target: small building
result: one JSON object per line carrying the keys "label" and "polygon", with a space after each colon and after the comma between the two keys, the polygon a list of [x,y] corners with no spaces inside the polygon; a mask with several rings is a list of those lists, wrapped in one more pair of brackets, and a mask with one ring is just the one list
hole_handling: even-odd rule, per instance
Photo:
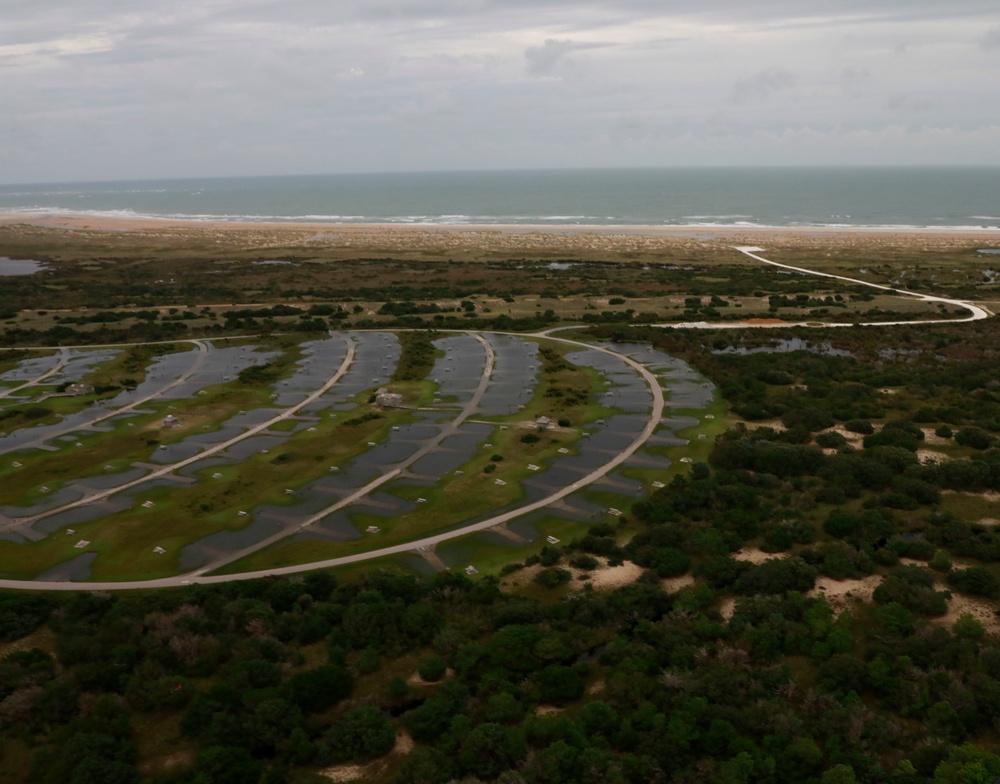
{"label": "small building", "polygon": [[375,394],[375,401],[378,406],[385,408],[398,408],[403,406],[403,396],[397,393],[393,393],[384,388],[379,388]]}
{"label": "small building", "polygon": [[96,391],[93,385],[85,383],[73,383],[66,387],[65,394],[73,396],[80,396],[92,394]]}
{"label": "small building", "polygon": [[169,413],[162,421],[162,427],[166,429],[176,428],[181,426],[180,420],[175,416]]}
{"label": "small building", "polygon": [[535,427],[541,430],[544,429],[551,429],[553,426],[552,420],[545,416],[539,416],[535,422]]}

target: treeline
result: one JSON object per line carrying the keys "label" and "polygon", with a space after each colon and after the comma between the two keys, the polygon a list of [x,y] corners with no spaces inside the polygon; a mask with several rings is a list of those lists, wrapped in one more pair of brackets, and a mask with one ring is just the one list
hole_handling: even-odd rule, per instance
{"label": "treeline", "polygon": [[[669,596],[654,575],[613,593],[581,593],[569,601],[543,601],[501,592],[495,582],[446,573],[426,580],[375,573],[350,586],[322,572],[297,580],[266,580],[139,595],[78,594],[54,599],[6,594],[0,600],[0,635],[14,640],[45,622],[55,635],[52,654],[33,647],[0,659],[0,727],[5,744],[35,749],[25,780],[36,782],[157,782],[305,782],[317,768],[341,762],[365,763],[391,752],[402,730],[417,744],[409,755],[395,755],[378,780],[430,784],[459,780],[544,783],[649,782],[989,782],[1000,773],[1000,759],[969,741],[992,736],[1000,709],[1000,646],[968,617],[951,629],[929,627],[896,599],[913,580],[905,573],[886,578],[886,598],[869,614],[833,616],[825,601],[801,595],[816,568],[797,560],[744,567],[734,583],[743,596],[727,623],[712,608],[717,588],[729,580],[713,565],[700,588]],[[151,741],[135,735],[138,720],[177,723],[184,764],[163,773],[162,761],[142,758]],[[411,661],[421,677],[416,686],[394,662]]]}

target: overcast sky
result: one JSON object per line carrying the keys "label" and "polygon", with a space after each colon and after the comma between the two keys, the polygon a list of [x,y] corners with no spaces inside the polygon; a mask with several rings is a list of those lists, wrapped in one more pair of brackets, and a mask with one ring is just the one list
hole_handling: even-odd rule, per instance
{"label": "overcast sky", "polygon": [[197,176],[503,168],[801,164],[1000,164],[1000,10],[997,0],[551,0],[3,0],[0,9],[0,181],[9,183]]}

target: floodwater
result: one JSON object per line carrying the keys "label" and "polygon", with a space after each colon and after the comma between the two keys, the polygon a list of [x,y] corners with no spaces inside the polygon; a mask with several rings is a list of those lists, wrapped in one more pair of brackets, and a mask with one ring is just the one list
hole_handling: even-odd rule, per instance
{"label": "floodwater", "polygon": [[218,531],[184,547],[179,556],[179,564],[182,570],[191,570],[205,565],[216,557],[243,549],[279,532],[283,526],[278,522],[256,514],[250,523],[243,529],[236,531]]}
{"label": "floodwater", "polygon": [[41,581],[84,581],[90,578],[92,564],[97,558],[97,553],[90,552],[81,554],[70,560],[60,564],[36,576],[35,579]]}
{"label": "floodwater", "polygon": [[[408,472],[346,508],[332,513],[289,540],[318,539],[341,541],[378,535],[363,533],[352,519],[358,514],[390,521],[419,507],[401,495],[416,497],[413,488],[431,488],[436,480],[457,470],[483,450],[495,431],[495,425],[467,421],[436,448],[407,467],[406,463],[447,427],[459,406],[469,400],[482,380],[486,354],[480,342],[469,334],[440,337],[434,345],[445,353],[436,360],[429,377],[438,380],[436,411],[414,412],[414,421],[390,431],[376,444],[322,476],[295,489],[287,504],[264,504],[252,509],[244,529],[211,533],[183,549],[181,568],[203,567],[219,555],[245,548],[319,513],[396,467],[406,466]],[[354,332],[305,343],[305,355],[290,378],[276,385],[274,405],[233,415],[216,430],[195,432],[182,441],[153,451],[149,462],[165,465],[189,457],[266,421],[311,395],[341,366],[351,341],[355,346],[355,360],[338,383],[304,409],[310,414],[296,420],[296,431],[352,406],[351,397],[388,384],[400,357],[399,341],[390,333]],[[568,354],[569,361],[600,371],[608,383],[597,391],[604,403],[619,412],[588,426],[569,454],[554,456],[523,480],[519,500],[474,519],[449,521],[448,531],[543,498],[597,469],[634,442],[645,428],[652,398],[641,375],[621,359],[594,349],[579,349]],[[540,364],[537,342],[513,336],[484,333],[495,353],[495,369],[475,416],[507,415],[521,409],[535,394]],[[112,402],[122,404],[156,392],[187,372],[192,378],[170,391],[170,399],[179,399],[271,357],[246,347],[211,348],[208,360],[193,374],[198,354],[194,350],[157,358],[146,381],[135,391]],[[537,539],[537,525],[555,517],[590,523],[607,518],[607,509],[586,499],[592,491],[619,493],[625,502],[648,493],[644,483],[615,472],[550,506],[509,523],[509,530],[527,539]],[[651,369],[666,390],[670,410],[700,410],[713,401],[715,389],[684,362],[640,344],[607,344]],[[230,467],[264,450],[278,454],[293,431],[260,433],[178,471],[181,479],[211,482],[211,468]],[[68,510],[37,522],[32,529],[41,535],[135,506],[138,497],[155,487],[179,487],[178,480],[164,478],[143,483],[101,503]],[[110,488],[139,477],[147,468],[137,464],[125,470],[82,479],[38,501],[31,510],[0,508],[10,517],[35,514],[79,498],[86,490]],[[673,413],[663,419],[648,446],[679,446],[687,443],[675,431],[698,424],[698,419]],[[666,469],[672,461],[640,449],[625,465]],[[46,357],[29,369],[27,361],[14,370],[31,379],[55,365],[55,357]],[[68,418],[53,435],[66,443],[84,431],[65,432],[84,423]],[[511,546],[515,543],[499,534],[484,532],[484,541]],[[72,574],[89,574],[89,564],[81,560]],[[96,351],[87,356],[72,359],[96,361]]]}
{"label": "floodwater", "polygon": [[37,538],[42,538],[47,535],[60,530],[77,526],[103,518],[132,507],[132,500],[122,497],[114,497],[95,504],[89,504],[73,508],[42,519],[34,522],[25,534],[33,539],[32,532],[40,534]]}
{"label": "floodwater", "polygon": [[24,259],[14,259],[7,257],[0,257],[0,276],[13,276],[30,275],[48,269],[42,262]]}
{"label": "floodwater", "polygon": [[537,383],[537,372],[539,364],[537,343],[506,335],[488,333],[484,335],[494,350],[494,370],[489,384],[479,404],[477,415],[485,417],[508,415],[521,410],[533,397]]}

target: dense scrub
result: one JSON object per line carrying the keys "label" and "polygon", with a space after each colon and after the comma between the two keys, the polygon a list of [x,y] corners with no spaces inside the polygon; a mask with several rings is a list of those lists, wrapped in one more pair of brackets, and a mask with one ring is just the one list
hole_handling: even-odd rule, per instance
{"label": "dense scrub", "polygon": [[[490,579],[478,583],[447,573],[429,580],[374,574],[346,587],[321,572],[295,581],[270,580],[136,596],[85,594],[50,600],[4,596],[2,632],[9,640],[46,621],[55,634],[54,649],[11,652],[0,661],[0,720],[8,755],[16,745],[35,749],[29,781],[152,782],[306,781],[317,766],[376,759],[393,749],[396,729],[407,729],[417,748],[384,769],[381,779],[402,782],[446,782],[454,779],[538,782],[758,781],[992,781],[1000,762],[970,742],[993,743],[1000,706],[1000,645],[969,617],[950,629],[929,627],[906,605],[906,587],[878,605],[835,618],[824,601],[802,597],[819,568],[797,559],[741,568],[735,577],[707,558],[702,587],[670,597],[653,578],[608,594],[585,593],[570,601],[548,602],[502,593]],[[179,728],[169,752],[185,761],[171,774],[146,750],[164,745],[135,734],[147,716]],[[731,584],[742,597],[727,623],[711,608],[716,592]],[[427,687],[408,684],[404,662],[428,676]],[[914,577],[894,571],[884,584],[917,585]],[[540,704],[559,709],[539,716]]]}
{"label": "dense scrub", "polygon": [[[652,339],[715,379],[741,418],[719,437],[709,458],[632,507],[625,522],[597,523],[579,540],[546,547],[529,560],[537,576],[520,588],[446,572],[427,579],[375,571],[343,584],[327,573],[146,594],[1,595],[0,639],[20,641],[0,659],[1,766],[11,780],[42,782],[309,782],[326,765],[371,763],[361,780],[391,782],[497,781],[506,784],[621,782],[991,783],[1000,773],[1000,640],[993,603],[1000,594],[1000,529],[977,513],[1000,488],[1000,343],[992,322],[896,332],[904,349],[886,350],[886,331],[817,332],[800,352],[743,354],[712,352],[765,347],[786,335],[606,332],[610,337]],[[576,590],[575,574],[625,560],[646,570],[637,582],[614,591]],[[845,581],[869,586],[870,601],[827,601],[815,588]],[[429,360],[428,341],[414,343],[413,357]],[[959,599],[981,615],[951,612]],[[408,754],[396,735],[404,731],[415,745]],[[924,458],[930,444],[943,456],[935,463]]]}

